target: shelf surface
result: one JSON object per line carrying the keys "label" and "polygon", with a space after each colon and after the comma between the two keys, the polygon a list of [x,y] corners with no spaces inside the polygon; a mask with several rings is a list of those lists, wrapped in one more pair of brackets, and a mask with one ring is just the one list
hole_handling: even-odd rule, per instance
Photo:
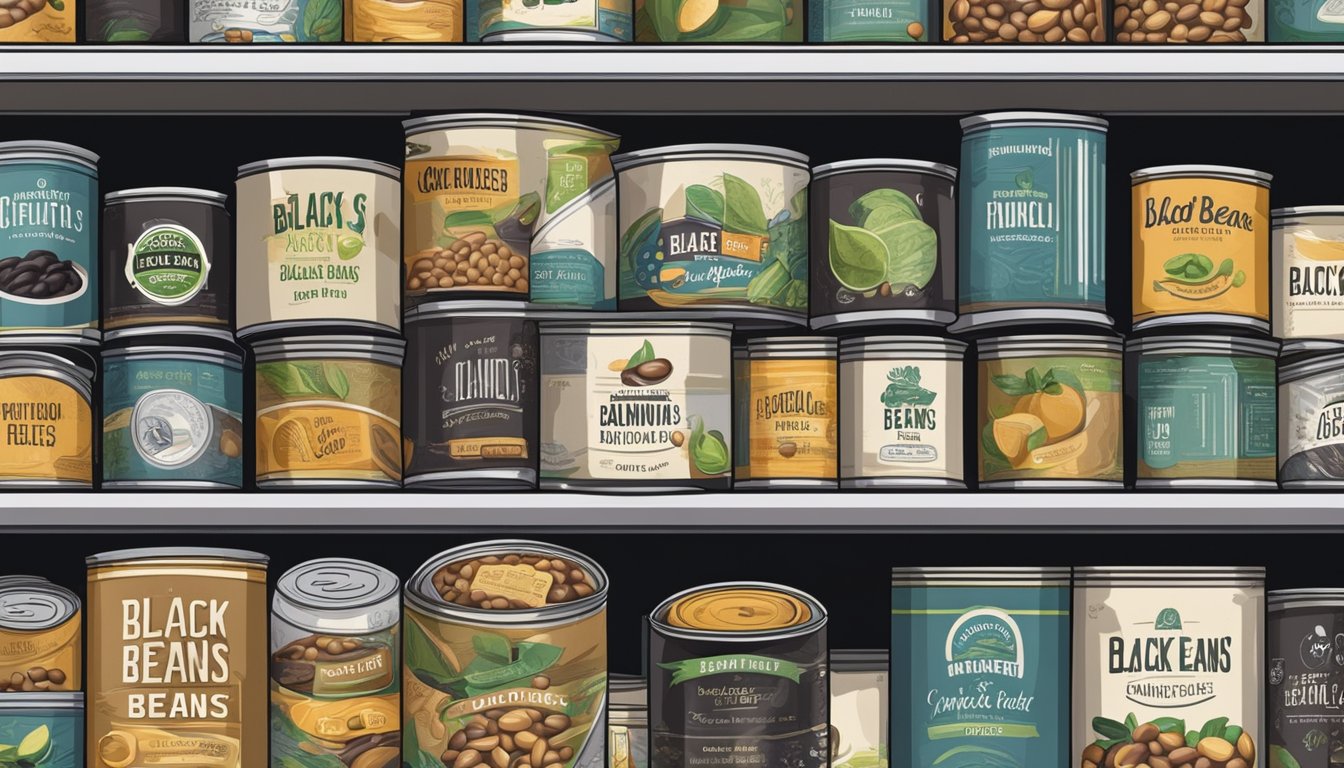
{"label": "shelf surface", "polygon": [[497,109],[622,114],[687,113],[846,114],[954,113],[990,109],[1065,109],[1119,113],[1246,113],[1327,114],[1344,112],[1344,46],[1126,47],[780,46],[674,46],[513,45],[403,46],[11,46],[0,49],[6,75],[0,93],[7,112],[72,113],[289,113],[404,114],[414,111]]}

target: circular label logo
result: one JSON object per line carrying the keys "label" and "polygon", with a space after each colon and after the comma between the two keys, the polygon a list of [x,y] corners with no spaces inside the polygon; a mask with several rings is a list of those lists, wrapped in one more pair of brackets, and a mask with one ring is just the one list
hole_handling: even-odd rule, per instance
{"label": "circular label logo", "polygon": [[193,396],[182,390],[154,390],[140,397],[132,411],[132,423],[134,430],[134,444],[138,454],[151,465],[163,468],[179,468],[191,464],[201,456],[210,443],[213,425],[209,408]]}
{"label": "circular label logo", "polygon": [[135,289],[155,303],[170,306],[181,305],[196,296],[207,284],[210,265],[204,245],[189,229],[173,224],[160,224],[148,228],[130,245],[125,270],[126,279]]}

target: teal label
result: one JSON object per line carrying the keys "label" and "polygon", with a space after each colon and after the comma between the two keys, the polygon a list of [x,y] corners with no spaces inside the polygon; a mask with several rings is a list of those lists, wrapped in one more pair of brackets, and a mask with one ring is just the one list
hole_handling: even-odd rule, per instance
{"label": "teal label", "polygon": [[970,171],[963,178],[959,222],[959,282],[961,311],[966,313],[1018,307],[1048,305],[1105,309],[1105,134],[1099,131],[1056,127],[999,127],[982,130],[963,138],[961,167]]}
{"label": "teal label", "polygon": [[243,431],[240,415],[243,396],[241,370],[215,363],[171,360],[128,360],[123,358],[108,360],[104,367],[103,478],[105,482],[138,480],[155,481],[203,481],[241,487],[243,479],[242,459]]}
{"label": "teal label", "polygon": [[[812,0],[809,10],[810,18],[821,19],[821,40],[828,42],[924,42],[928,40],[929,23],[926,4],[918,0]],[[814,32],[813,39],[818,37]]]}
{"label": "teal label", "polygon": [[1139,478],[1226,478],[1275,480],[1277,444],[1276,362],[1269,358],[1190,355],[1144,357],[1139,361],[1138,408],[1140,447]]}
{"label": "teal label", "polygon": [[82,709],[54,710],[35,707],[24,711],[7,710],[0,717],[0,766],[32,768],[77,768],[84,765]]}
{"label": "teal label", "polygon": [[1344,42],[1344,0],[1276,0],[1268,4],[1267,40],[1275,43]]}
{"label": "teal label", "polygon": [[703,658],[694,658],[671,663],[659,664],[660,668],[673,672],[669,684],[673,686],[710,676],[729,674],[756,674],[783,678],[796,683],[800,682],[802,671],[797,664],[784,660],[764,656],[745,654],[730,654]]}
{"label": "teal label", "polygon": [[94,204],[98,187],[92,171],[70,164],[51,162],[0,165],[0,331],[96,328],[98,321],[97,215]]}
{"label": "teal label", "polygon": [[157,304],[171,306],[183,304],[197,295],[207,282],[210,264],[204,245],[191,231],[177,225],[165,224],[149,228],[131,246],[125,267],[125,274],[132,287]]}
{"label": "teal label", "polygon": [[1061,587],[941,588],[896,586],[892,593],[892,764],[923,768],[937,765],[949,768],[1029,768],[1065,764],[1067,731],[1063,726],[1068,701],[1069,631],[1068,590]]}
{"label": "teal label", "polygon": [[533,253],[531,259],[531,301],[540,304],[574,306],[599,310],[614,310],[616,305],[614,296],[605,295],[606,269],[589,251],[579,248],[563,248]]}

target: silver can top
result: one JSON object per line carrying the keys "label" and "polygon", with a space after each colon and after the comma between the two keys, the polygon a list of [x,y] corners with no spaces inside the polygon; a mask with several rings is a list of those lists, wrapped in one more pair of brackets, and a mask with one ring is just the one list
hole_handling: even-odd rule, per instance
{"label": "silver can top", "polygon": [[79,598],[69,590],[49,582],[35,581],[36,577],[23,577],[30,580],[0,585],[0,627],[12,631],[37,631],[46,630],[63,624],[79,612],[81,605]]}
{"label": "silver can top", "polygon": [[349,634],[362,634],[380,631],[400,622],[400,583],[395,574],[377,565],[360,560],[343,558],[325,558],[304,562],[285,572],[278,580],[272,606],[273,614],[293,625],[310,631]]}

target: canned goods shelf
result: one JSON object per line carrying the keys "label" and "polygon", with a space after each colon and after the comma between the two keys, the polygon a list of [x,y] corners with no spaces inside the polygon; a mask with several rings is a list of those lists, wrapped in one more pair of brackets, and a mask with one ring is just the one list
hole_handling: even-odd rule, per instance
{"label": "canned goods shelf", "polygon": [[[78,114],[391,114],[464,108],[597,113],[872,114],[953,113],[1022,107],[1111,113],[1334,114],[1344,112],[1344,46],[1246,46],[1157,50],[1147,47],[968,48],[948,45],[662,46],[549,45],[356,46],[46,46],[11,46],[0,51],[8,75],[0,86],[0,101],[9,113]],[[518,89],[507,85],[546,83],[561,87]]]}
{"label": "canned goods shelf", "polygon": [[994,532],[1120,532],[1152,529],[1231,533],[1344,532],[1344,496],[1335,494],[1130,492],[1126,493],[826,493],[738,493],[638,496],[538,493],[439,494],[419,493],[112,493],[6,493],[0,496],[0,527],[13,531],[238,530],[271,531],[320,529],[324,532],[393,533],[421,530],[537,531],[623,533],[708,530],[771,533],[798,532]]}

